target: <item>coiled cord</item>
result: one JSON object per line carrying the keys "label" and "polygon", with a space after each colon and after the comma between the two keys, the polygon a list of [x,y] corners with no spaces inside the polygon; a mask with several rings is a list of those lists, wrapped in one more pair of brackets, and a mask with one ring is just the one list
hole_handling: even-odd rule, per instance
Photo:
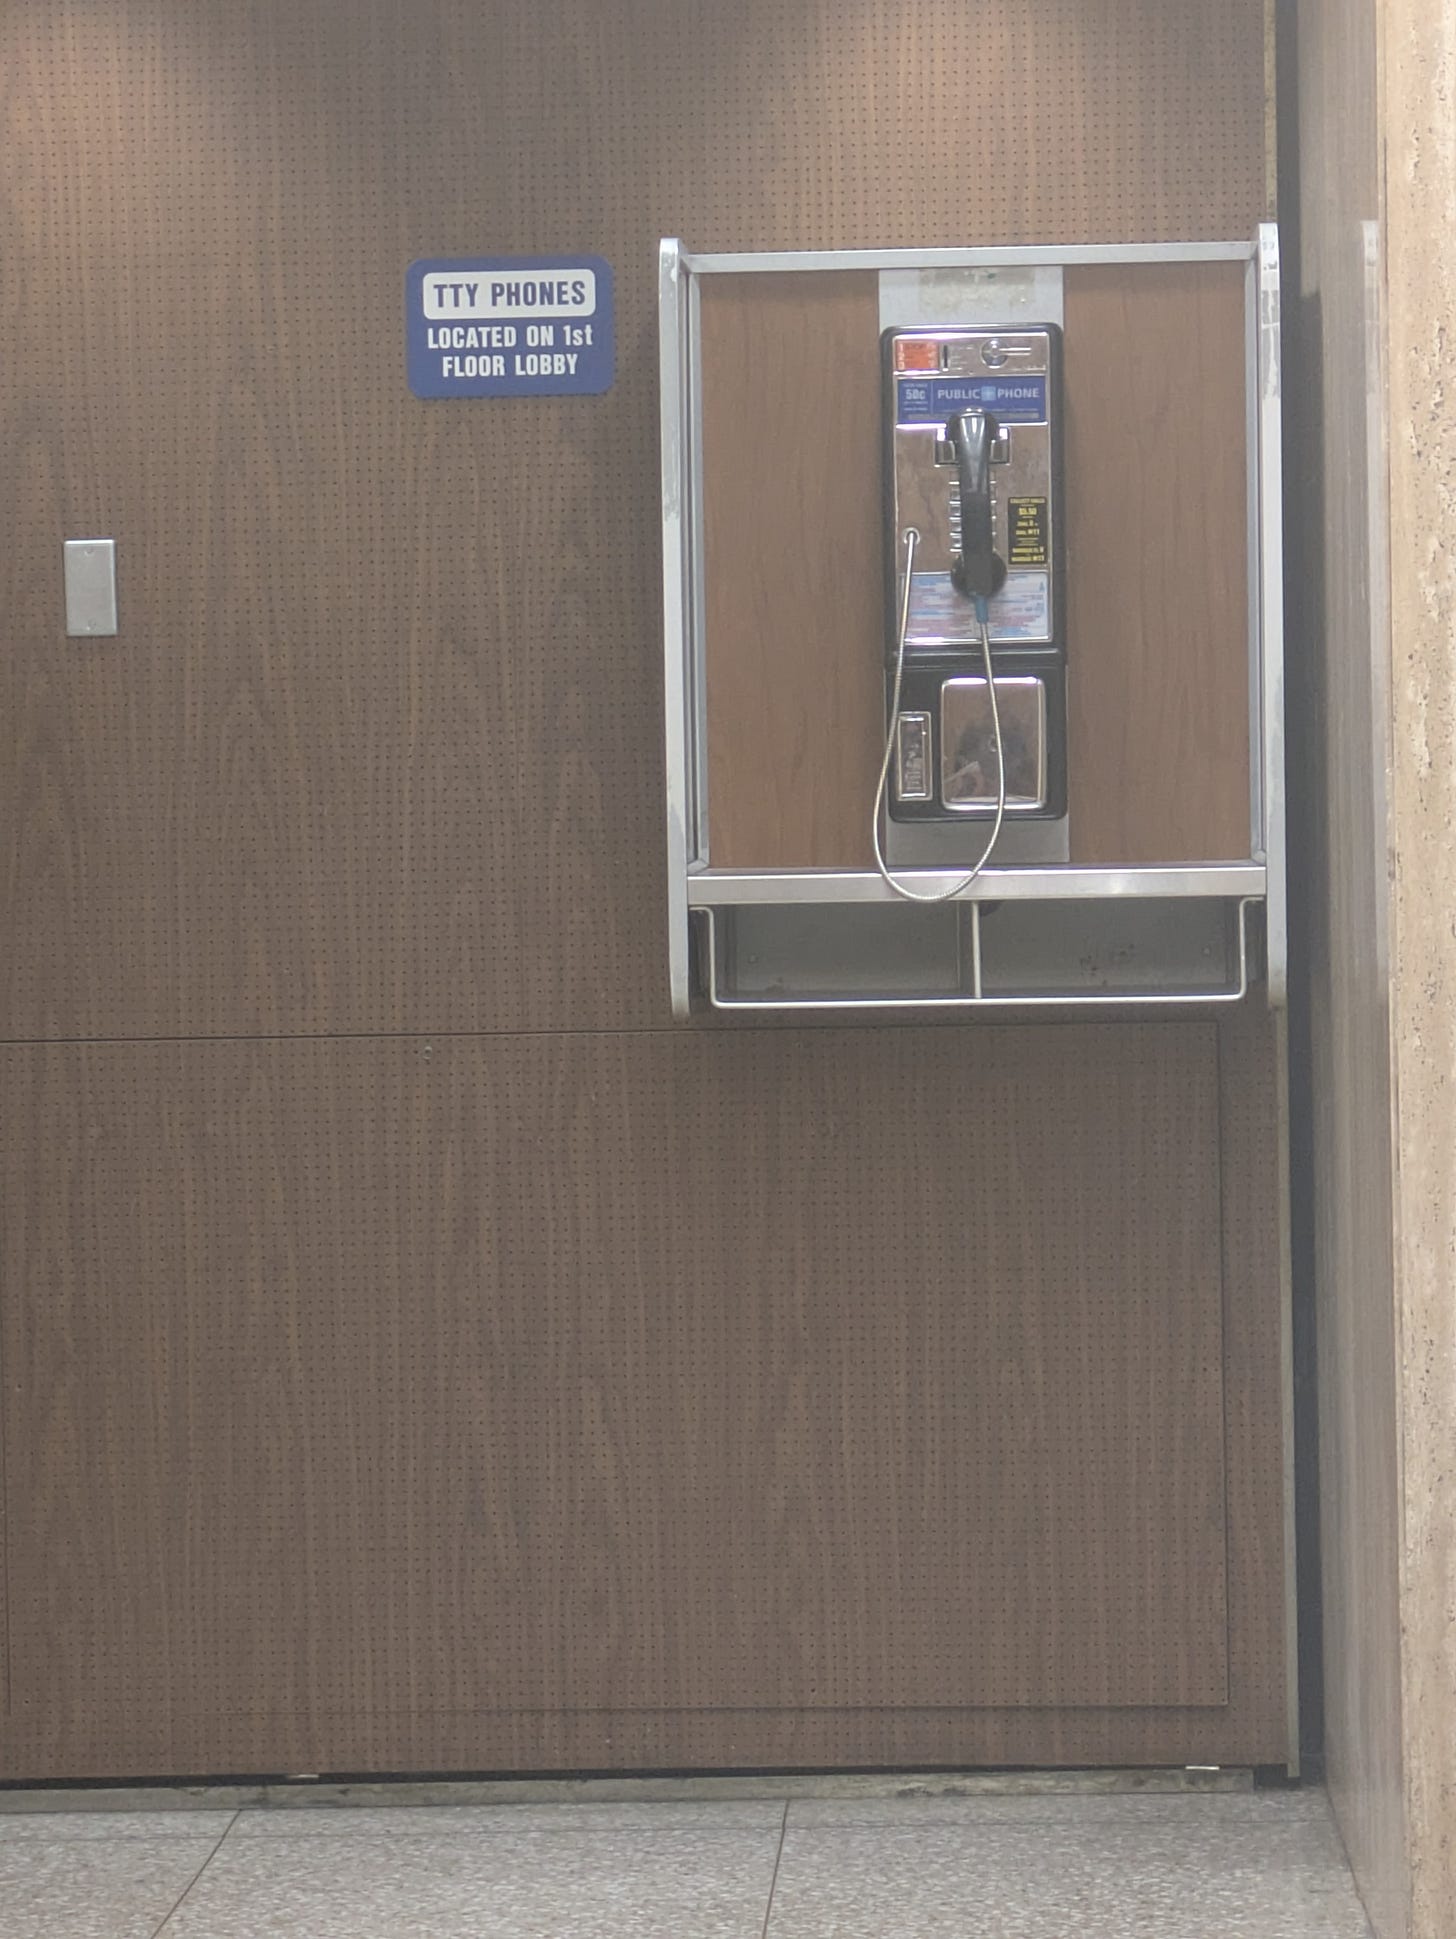
{"label": "coiled cord", "polygon": [[891,872],[884,858],[880,833],[882,813],[898,727],[912,587],[913,562],[920,535],[915,527],[907,527],[904,534],[906,553],[903,588],[899,609],[896,661],[887,735],[872,811],[872,840],[877,869],[882,879],[899,896],[917,903],[942,903],[958,897],[984,870],[999,838],[1004,820],[1006,793],[1004,749],[991,653],[988,602],[978,593],[974,599],[991,714],[997,766],[997,805],[990,835],[977,862],[965,875],[944,889],[923,893],[909,886]]}

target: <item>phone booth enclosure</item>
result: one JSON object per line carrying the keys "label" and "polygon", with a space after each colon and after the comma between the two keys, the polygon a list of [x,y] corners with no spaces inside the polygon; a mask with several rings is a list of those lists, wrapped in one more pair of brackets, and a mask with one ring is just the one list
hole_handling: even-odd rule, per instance
{"label": "phone booth enclosure", "polygon": [[[1009,690],[1020,735],[1042,733],[1042,760],[1018,761],[1017,785],[1034,787],[1044,764],[1050,793],[1031,813],[1065,807],[1066,862],[1088,868],[1163,867],[1251,858],[1249,477],[1245,262],[1212,260],[1067,265],[1061,272],[1061,445],[1047,485],[1056,571],[1049,642],[996,641],[999,672],[1036,679],[1038,656],[1054,663],[1037,707]],[[700,299],[707,820],[713,869],[863,869],[872,866],[869,807],[886,727],[887,620],[897,589],[889,564],[900,514],[887,518],[883,345],[875,271],[791,271],[703,277]],[[925,778],[947,777],[938,679],[926,699],[912,632],[903,713],[928,719]],[[953,688],[959,736],[975,739],[977,687]],[[943,571],[950,535],[918,505],[935,569]],[[970,646],[942,669],[973,683],[982,671]],[[997,542],[1011,550],[1005,503],[998,507]]]}

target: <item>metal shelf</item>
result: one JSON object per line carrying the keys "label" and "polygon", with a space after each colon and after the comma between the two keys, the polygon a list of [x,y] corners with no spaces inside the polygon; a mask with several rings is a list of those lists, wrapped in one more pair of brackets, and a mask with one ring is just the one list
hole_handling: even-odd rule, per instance
{"label": "metal shelf", "polygon": [[[1184,899],[1262,899],[1266,893],[1267,871],[1261,863],[1191,865],[1174,868],[1085,868],[1053,865],[1034,868],[990,868],[949,902],[1054,901],[1099,901],[1111,898]],[[698,909],[772,905],[871,904],[899,905],[902,901],[875,871],[807,870],[732,871],[704,868],[688,871],[687,906]],[[919,869],[901,872],[925,896],[950,888],[963,871]]]}

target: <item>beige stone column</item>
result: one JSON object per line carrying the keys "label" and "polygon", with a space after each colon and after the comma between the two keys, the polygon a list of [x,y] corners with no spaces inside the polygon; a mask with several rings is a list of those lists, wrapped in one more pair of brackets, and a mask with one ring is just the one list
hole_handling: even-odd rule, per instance
{"label": "beige stone column", "polygon": [[1291,86],[1298,141],[1299,286],[1286,320],[1291,439],[1292,639],[1302,711],[1290,723],[1306,767],[1291,812],[1303,852],[1320,1411],[1326,1739],[1330,1792],[1378,1939],[1456,1939],[1456,0],[1297,0]]}
{"label": "beige stone column", "polygon": [[1390,440],[1391,766],[1390,826],[1394,864],[1391,978],[1395,1167],[1395,1278],[1401,1436],[1400,1590],[1405,1793],[1413,1939],[1450,1939],[1456,1932],[1456,0],[1383,0],[1380,120],[1384,137]]}
{"label": "beige stone column", "polygon": [[1400,1374],[1394,1270],[1395,1145],[1390,1008],[1389,626],[1386,601],[1388,372],[1382,344],[1383,228],[1379,0],[1299,0],[1282,105],[1298,144],[1298,185],[1281,183],[1281,209],[1293,264],[1284,316],[1288,486],[1290,822],[1294,859],[1297,1002],[1291,1023],[1306,1032],[1318,1376],[1325,1750],[1329,1792],[1378,1939],[1408,1939],[1410,1895],[1402,1736]]}

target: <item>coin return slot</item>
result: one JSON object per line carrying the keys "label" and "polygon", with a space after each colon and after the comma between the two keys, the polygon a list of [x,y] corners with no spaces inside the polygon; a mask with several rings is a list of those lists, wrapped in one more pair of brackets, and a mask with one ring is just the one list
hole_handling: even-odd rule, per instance
{"label": "coin return slot", "polygon": [[[941,688],[941,738],[942,796],[946,807],[968,812],[995,812],[998,782],[995,732],[985,678],[948,679]],[[995,686],[1006,767],[1006,812],[1038,810],[1046,800],[1047,766],[1047,717],[1045,685],[1038,677],[997,677]]]}

